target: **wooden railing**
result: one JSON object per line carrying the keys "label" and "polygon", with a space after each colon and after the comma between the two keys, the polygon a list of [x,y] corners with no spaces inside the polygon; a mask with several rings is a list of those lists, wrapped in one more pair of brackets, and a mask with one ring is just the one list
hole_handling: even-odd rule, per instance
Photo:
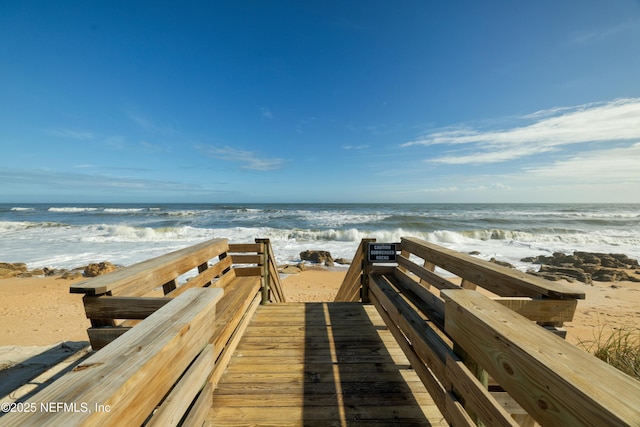
{"label": "wooden railing", "polygon": [[176,425],[182,420],[188,425],[201,424],[211,405],[211,388],[207,381],[215,361],[214,346],[208,342],[216,320],[215,309],[224,291],[218,287],[188,290],[159,309],[134,328],[91,356],[51,385],[21,405],[30,411],[9,413],[0,419],[0,423],[7,426],[40,425],[105,426],[138,425],[142,424],[163,426]]}
{"label": "wooden railing", "polygon": [[[275,302],[284,302],[284,296],[268,239],[256,239],[256,243],[244,244],[228,244],[227,239],[214,239],[121,269],[109,274],[84,281],[71,286],[70,292],[86,294],[83,300],[87,317],[91,320],[91,327],[87,331],[93,349],[97,350],[129,330],[135,325],[174,298],[191,288],[211,287],[226,288],[236,277],[261,277],[262,303]],[[179,277],[192,270],[195,274],[184,283],[178,283]]]}
{"label": "wooden railing", "polygon": [[[256,239],[255,243],[229,245],[226,239],[215,239],[72,285],[71,293],[84,293],[85,310],[92,323],[88,333],[94,349],[102,348],[66,375],[24,403],[37,409],[30,414],[8,414],[0,419],[3,425],[201,425],[212,405],[212,392],[258,305],[285,300],[269,239]],[[197,268],[197,273],[183,284],[178,282],[180,276]],[[42,402],[54,402],[54,407],[40,406]]]}
{"label": "wooden railing", "polygon": [[[368,241],[361,243],[361,268],[353,267],[338,294],[336,301],[371,301],[376,307],[444,416],[453,425],[535,425],[534,420],[544,425],[640,425],[640,383],[562,340],[562,323],[572,319],[578,301],[585,295],[574,287],[554,283],[416,239],[404,239],[396,246],[399,253],[395,263],[381,265],[368,262],[366,257]],[[441,274],[437,266],[459,277],[455,280],[448,274]]]}

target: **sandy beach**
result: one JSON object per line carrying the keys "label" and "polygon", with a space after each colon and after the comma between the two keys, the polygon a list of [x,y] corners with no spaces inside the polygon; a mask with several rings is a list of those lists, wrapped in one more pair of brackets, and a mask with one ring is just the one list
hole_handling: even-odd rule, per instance
{"label": "sandy beach", "polygon": [[[63,342],[87,341],[86,329],[90,324],[85,315],[82,303],[82,295],[68,293],[71,283],[84,279],[67,280],[56,277],[32,278],[13,278],[0,280],[0,314],[2,321],[0,328],[0,346],[48,346]],[[640,327],[640,283],[628,282],[594,282],[593,285],[579,285],[586,293],[586,299],[579,301],[574,321],[566,324],[567,338],[570,342],[576,343],[580,340],[591,340],[603,326],[610,328],[629,326]],[[283,279],[283,287],[288,301],[332,301],[346,273],[346,269],[334,270],[319,268],[309,268],[301,273],[287,276]]]}

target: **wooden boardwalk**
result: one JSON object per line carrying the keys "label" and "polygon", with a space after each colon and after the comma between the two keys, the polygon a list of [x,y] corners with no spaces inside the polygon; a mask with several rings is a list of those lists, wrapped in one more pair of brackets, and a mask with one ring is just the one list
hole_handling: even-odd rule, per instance
{"label": "wooden boardwalk", "polygon": [[441,414],[374,307],[357,303],[288,303],[260,306],[251,321],[213,395],[213,405],[208,417],[211,425],[222,426],[302,426],[360,425],[375,426],[403,425],[410,426],[448,425]]}

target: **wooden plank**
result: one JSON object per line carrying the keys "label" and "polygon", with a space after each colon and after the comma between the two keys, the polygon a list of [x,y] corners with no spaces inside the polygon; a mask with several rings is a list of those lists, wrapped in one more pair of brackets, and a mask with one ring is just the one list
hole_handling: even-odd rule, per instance
{"label": "wooden plank", "polygon": [[[273,292],[272,302],[282,303],[286,302],[286,297],[284,293],[280,276],[275,260],[271,255],[269,258],[269,266],[270,288]],[[271,248],[270,248],[270,255],[272,250]]]}
{"label": "wooden plank", "polygon": [[[336,404],[323,406],[257,407],[217,407],[206,419],[214,426],[236,425],[241,426],[263,425],[280,426],[307,426],[314,421],[321,426],[334,426],[359,424],[367,426],[378,426],[447,425],[445,424],[432,424],[426,420],[425,410],[417,405],[364,406],[350,405],[342,406]],[[214,392],[214,407],[215,405],[215,390]]]}
{"label": "wooden plank", "polygon": [[337,302],[352,302],[360,300],[359,290],[361,285],[360,280],[363,268],[363,263],[365,255],[364,251],[367,244],[377,241],[376,239],[370,238],[362,239],[362,240],[357,249],[351,264],[336,295],[335,300]]}
{"label": "wooden plank", "polygon": [[175,289],[176,289],[177,285],[177,279],[175,278],[162,285],[164,295],[166,295]]}
{"label": "wooden plank", "polygon": [[233,269],[235,272],[237,277],[241,277],[254,276],[260,277],[262,271],[261,267],[236,267]]}
{"label": "wooden plank", "polygon": [[[183,293],[188,289],[196,288],[210,285],[213,279],[221,275],[222,275],[224,271],[231,267],[231,260],[227,257],[210,267],[202,271],[199,275],[192,278],[168,294],[168,297],[174,298]],[[228,272],[223,274],[223,275],[231,274]]]}
{"label": "wooden plank", "polygon": [[207,379],[211,373],[214,366],[215,361],[213,345],[210,344],[205,347],[185,373],[154,413],[146,425],[149,426],[176,426],[184,416],[199,392],[207,382]]}
{"label": "wooden plank", "polygon": [[578,301],[573,300],[536,299],[525,297],[500,297],[498,298],[491,298],[495,301],[532,321],[541,322],[556,322],[560,323],[572,321],[574,316]]}
{"label": "wooden plank", "polygon": [[445,279],[432,271],[417,265],[406,258],[400,256],[397,261],[399,266],[405,268],[413,273],[421,279],[425,283],[438,289],[457,289],[461,287]]}
{"label": "wooden plank", "polygon": [[239,322],[237,327],[231,335],[229,340],[225,344],[225,348],[218,354],[217,363],[208,382],[215,388],[218,383],[229,363],[229,361],[234,353],[248,325],[261,301],[261,295],[256,294],[244,313]]}
{"label": "wooden plank", "polygon": [[114,297],[108,296],[84,296],[83,300],[87,318],[137,319],[144,319],[167,303],[172,299],[164,297],[130,297],[118,296]]}
{"label": "wooden plank", "polygon": [[543,425],[633,425],[638,423],[640,411],[640,383],[596,358],[555,336],[494,301],[474,291],[442,291],[445,298],[446,332],[479,362],[481,366],[531,415]]}
{"label": "wooden plank", "polygon": [[[11,413],[2,418],[3,424],[8,426],[31,425],[140,425],[204,346],[213,327],[215,306],[223,292],[218,289],[192,289],[158,310],[126,334],[94,354],[50,386],[34,396],[28,401],[38,403],[42,402],[85,403],[109,408],[109,411],[59,412]],[[95,387],[98,380],[101,387]]]}
{"label": "wooden plank", "polygon": [[[398,348],[374,307],[353,303],[315,303],[301,304],[289,303],[259,306],[213,394],[213,405],[207,421],[216,426],[231,425],[279,425],[316,426],[361,424],[369,426],[386,426],[439,425],[443,418],[414,371],[410,369],[408,360]],[[360,335],[379,339],[371,345],[362,345],[345,339],[347,335],[356,339]],[[349,317],[370,318],[368,322],[348,323]],[[277,326],[267,324],[270,316],[280,319]],[[290,315],[289,327],[283,326],[280,321]],[[302,325],[301,334],[288,334],[288,330],[299,329]],[[320,322],[319,313],[324,313],[325,320]],[[306,314],[311,315],[311,323],[306,322]],[[259,330],[255,331],[255,322],[260,324]],[[269,348],[269,342],[279,342]]]}
{"label": "wooden plank", "polygon": [[261,256],[257,254],[236,254],[229,257],[233,260],[233,264],[259,264],[261,261]]}
{"label": "wooden plank", "polygon": [[184,426],[194,426],[196,427],[203,426],[208,415],[213,402],[212,397],[213,387],[211,383],[207,383],[198,396],[193,406],[189,411],[187,416],[182,424]]}
{"label": "wooden plank", "polygon": [[407,274],[398,269],[393,272],[393,278],[386,275],[386,280],[392,281],[399,290],[431,320],[438,324],[438,328],[443,328],[444,322],[444,302],[441,298],[434,294],[421,283],[420,284],[414,280]]}
{"label": "wooden plank", "polygon": [[259,244],[253,243],[229,243],[229,253],[257,253],[259,250]]}
{"label": "wooden plank", "polygon": [[87,333],[93,350],[95,351],[99,350],[132,329],[132,326],[115,326],[111,327],[107,326],[105,327],[92,327],[87,329]]}
{"label": "wooden plank", "polygon": [[216,358],[226,345],[246,311],[251,304],[260,287],[259,277],[241,277],[234,280],[225,290],[225,295],[219,303],[216,309],[217,311],[216,319],[213,328],[213,341],[216,351]]}
{"label": "wooden plank", "polygon": [[470,408],[480,419],[486,426],[495,426],[518,427],[518,424],[512,419],[510,414],[498,403],[484,386],[464,364],[461,360],[457,360],[451,355],[447,355],[446,366],[447,380],[450,384],[449,388],[453,387],[455,394],[459,395],[464,402],[464,406]]}
{"label": "wooden plank", "polygon": [[70,289],[71,293],[82,293],[90,295],[101,295],[111,291],[111,295],[141,296],[155,288],[174,279],[201,264],[228,251],[228,239],[213,239],[199,244],[163,255],[113,272],[71,285]]}
{"label": "wooden plank", "polygon": [[212,283],[212,287],[217,287],[225,289],[228,286],[237,278],[235,270],[233,268],[228,271],[227,271],[217,280]]}
{"label": "wooden plank", "polygon": [[446,356],[451,350],[438,334],[434,330],[427,326],[427,322],[418,315],[391,287],[381,276],[373,276],[371,290],[389,313],[395,324],[397,324],[412,344],[415,351],[429,368],[435,373],[438,378],[445,379],[445,364]]}
{"label": "wooden plank", "polygon": [[440,380],[438,379],[433,370],[430,370],[422,359],[417,353],[407,339],[407,337],[389,312],[378,298],[378,295],[375,291],[372,295],[372,300],[382,317],[388,325],[398,344],[403,350],[411,365],[430,394],[435,403],[445,416],[445,419],[449,417],[446,411],[446,405],[445,401],[447,397]]}
{"label": "wooden plank", "polygon": [[580,291],[576,286],[562,284],[550,281],[516,270],[478,259],[469,255],[461,253],[415,238],[402,238],[402,248],[426,260],[430,261],[444,269],[495,293],[502,296],[527,296],[536,297],[545,296],[556,299],[585,299],[585,293]]}

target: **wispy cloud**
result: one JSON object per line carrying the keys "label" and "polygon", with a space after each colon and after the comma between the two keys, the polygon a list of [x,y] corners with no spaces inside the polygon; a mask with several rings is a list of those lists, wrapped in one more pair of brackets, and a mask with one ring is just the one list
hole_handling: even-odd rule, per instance
{"label": "wispy cloud", "polygon": [[359,145],[355,146],[351,145],[347,145],[343,146],[344,151],[345,150],[360,150],[369,148],[369,145]]}
{"label": "wispy cloud", "polygon": [[429,193],[448,193],[467,192],[471,191],[476,192],[492,190],[511,190],[513,187],[500,183],[496,183],[492,184],[486,185],[462,186],[456,186],[440,187],[426,188],[420,191],[422,192]]}
{"label": "wispy cloud", "polygon": [[535,177],[535,181],[550,180],[557,182],[586,184],[591,183],[640,183],[640,143],[636,143],[631,146],[589,151],[567,159],[557,161],[549,165],[530,167],[525,168],[527,180]]}
{"label": "wispy cloud", "polygon": [[401,145],[404,147],[415,146],[448,146],[457,147],[455,151],[451,151],[446,155],[429,159],[432,163],[455,164],[478,164],[503,162],[546,152],[557,151],[568,145],[596,142],[626,142],[640,139],[640,98],[621,99],[599,104],[587,104],[570,108],[558,108],[536,112],[521,119],[533,122],[528,125],[506,129],[483,131],[471,128],[451,129],[429,133],[418,139]]}
{"label": "wispy cloud", "polygon": [[269,158],[263,157],[253,152],[245,150],[241,150],[229,147],[220,147],[212,145],[201,145],[196,147],[198,149],[206,155],[210,157],[222,160],[237,162],[242,164],[242,168],[247,169],[261,171],[268,171],[280,169],[284,164],[284,160],[279,158]]}
{"label": "wispy cloud", "polygon": [[163,191],[161,190],[181,191],[192,190],[192,185],[179,182],[120,176],[108,174],[74,173],[40,169],[26,171],[16,170],[0,171],[0,178],[13,177],[12,186],[24,185],[28,185],[43,189],[49,189],[54,192],[60,189],[80,189],[84,190],[97,188],[101,189],[116,188],[141,189],[145,191]]}

